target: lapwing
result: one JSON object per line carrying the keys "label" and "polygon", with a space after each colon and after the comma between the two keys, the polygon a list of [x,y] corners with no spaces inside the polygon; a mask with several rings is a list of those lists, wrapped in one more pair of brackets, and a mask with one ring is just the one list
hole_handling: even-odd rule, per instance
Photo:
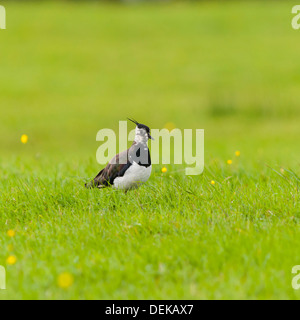
{"label": "lapwing", "polygon": [[111,160],[104,169],[100,171],[98,175],[90,182],[85,185],[88,188],[98,187],[96,188],[111,187],[127,191],[130,189],[134,189],[138,187],[149,179],[152,170],[150,153],[147,144],[148,139],[154,140],[151,136],[149,127],[139,123],[135,120],[127,118],[131,121],[136,124],[135,133],[135,138],[132,145],[129,149],[118,154],[114,157]]}

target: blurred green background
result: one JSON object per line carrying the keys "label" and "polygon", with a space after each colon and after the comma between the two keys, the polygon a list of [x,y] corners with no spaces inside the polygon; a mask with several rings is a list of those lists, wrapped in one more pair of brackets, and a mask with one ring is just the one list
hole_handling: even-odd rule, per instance
{"label": "blurred green background", "polygon": [[[291,267],[299,262],[299,214],[300,56],[300,32],[291,28],[293,1],[143,1],[139,2],[97,1],[0,1],[7,11],[7,30],[0,30],[0,167],[1,171],[0,210],[0,264],[7,266],[9,282],[6,298],[254,298],[300,298],[291,287]],[[178,167],[170,166],[163,177],[160,165],[155,166],[148,185],[139,190],[140,194],[90,191],[83,188],[84,181],[97,173],[100,168],[96,161],[96,151],[100,143],[96,141],[96,133],[103,128],[118,129],[118,121],[131,117],[154,128],[162,128],[171,123],[178,128],[205,129],[205,171],[203,175],[191,178],[177,172]],[[70,271],[76,279],[69,292],[58,287],[56,278],[63,271]],[[16,265],[6,261],[11,253],[17,256]],[[29,136],[28,144],[22,144],[20,138],[24,133]],[[225,164],[228,159],[234,159],[232,167]],[[15,236],[6,235],[8,230],[15,230]],[[233,155],[238,149],[241,153],[240,159]],[[288,173],[281,168],[294,170]]]}
{"label": "blurred green background", "polygon": [[[202,2],[146,3],[130,5],[93,2],[25,2],[3,1],[7,12],[7,30],[0,31],[0,106],[0,140],[2,160],[13,155],[24,157],[34,153],[42,157],[63,156],[73,159],[79,157],[94,157],[99,144],[95,140],[97,131],[104,127],[118,129],[118,122],[130,115],[154,128],[162,128],[168,121],[180,128],[203,128],[206,133],[206,162],[212,157],[222,156],[247,145],[246,158],[266,159],[292,165],[298,163],[297,153],[300,110],[299,106],[300,90],[299,32],[291,28],[291,2],[266,1]],[[19,142],[22,133],[28,134],[31,143],[24,148]]]}

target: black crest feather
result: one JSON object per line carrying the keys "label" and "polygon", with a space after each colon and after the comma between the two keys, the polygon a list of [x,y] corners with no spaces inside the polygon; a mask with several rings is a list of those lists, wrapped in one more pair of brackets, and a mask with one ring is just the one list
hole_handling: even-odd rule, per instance
{"label": "black crest feather", "polygon": [[128,118],[127,117],[128,120],[136,124],[137,126],[139,124],[136,120]]}

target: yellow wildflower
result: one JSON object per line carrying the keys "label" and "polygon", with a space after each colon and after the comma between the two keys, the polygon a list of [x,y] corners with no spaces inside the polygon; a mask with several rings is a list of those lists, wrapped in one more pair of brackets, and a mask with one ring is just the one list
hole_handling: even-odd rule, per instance
{"label": "yellow wildflower", "polygon": [[73,275],[68,272],[64,272],[59,275],[57,279],[57,283],[60,288],[66,289],[70,287],[73,284],[74,280]]}
{"label": "yellow wildflower", "polygon": [[28,142],[28,136],[25,134],[24,133],[21,137],[21,141],[24,145],[25,144]]}
{"label": "yellow wildflower", "polygon": [[14,237],[16,233],[15,232],[14,230],[8,230],[7,232],[7,236],[12,237]]}
{"label": "yellow wildflower", "polygon": [[6,263],[10,265],[14,265],[16,263],[17,259],[15,256],[11,255],[6,259]]}
{"label": "yellow wildflower", "polygon": [[171,131],[176,128],[175,124],[171,122],[169,122],[165,124],[164,128],[169,129],[167,130]]}

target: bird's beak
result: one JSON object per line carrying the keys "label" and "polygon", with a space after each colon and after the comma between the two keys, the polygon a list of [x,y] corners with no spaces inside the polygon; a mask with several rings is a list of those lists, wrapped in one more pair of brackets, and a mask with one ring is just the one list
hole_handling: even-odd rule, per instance
{"label": "bird's beak", "polygon": [[156,140],[149,134],[148,133],[148,138],[152,140]]}

